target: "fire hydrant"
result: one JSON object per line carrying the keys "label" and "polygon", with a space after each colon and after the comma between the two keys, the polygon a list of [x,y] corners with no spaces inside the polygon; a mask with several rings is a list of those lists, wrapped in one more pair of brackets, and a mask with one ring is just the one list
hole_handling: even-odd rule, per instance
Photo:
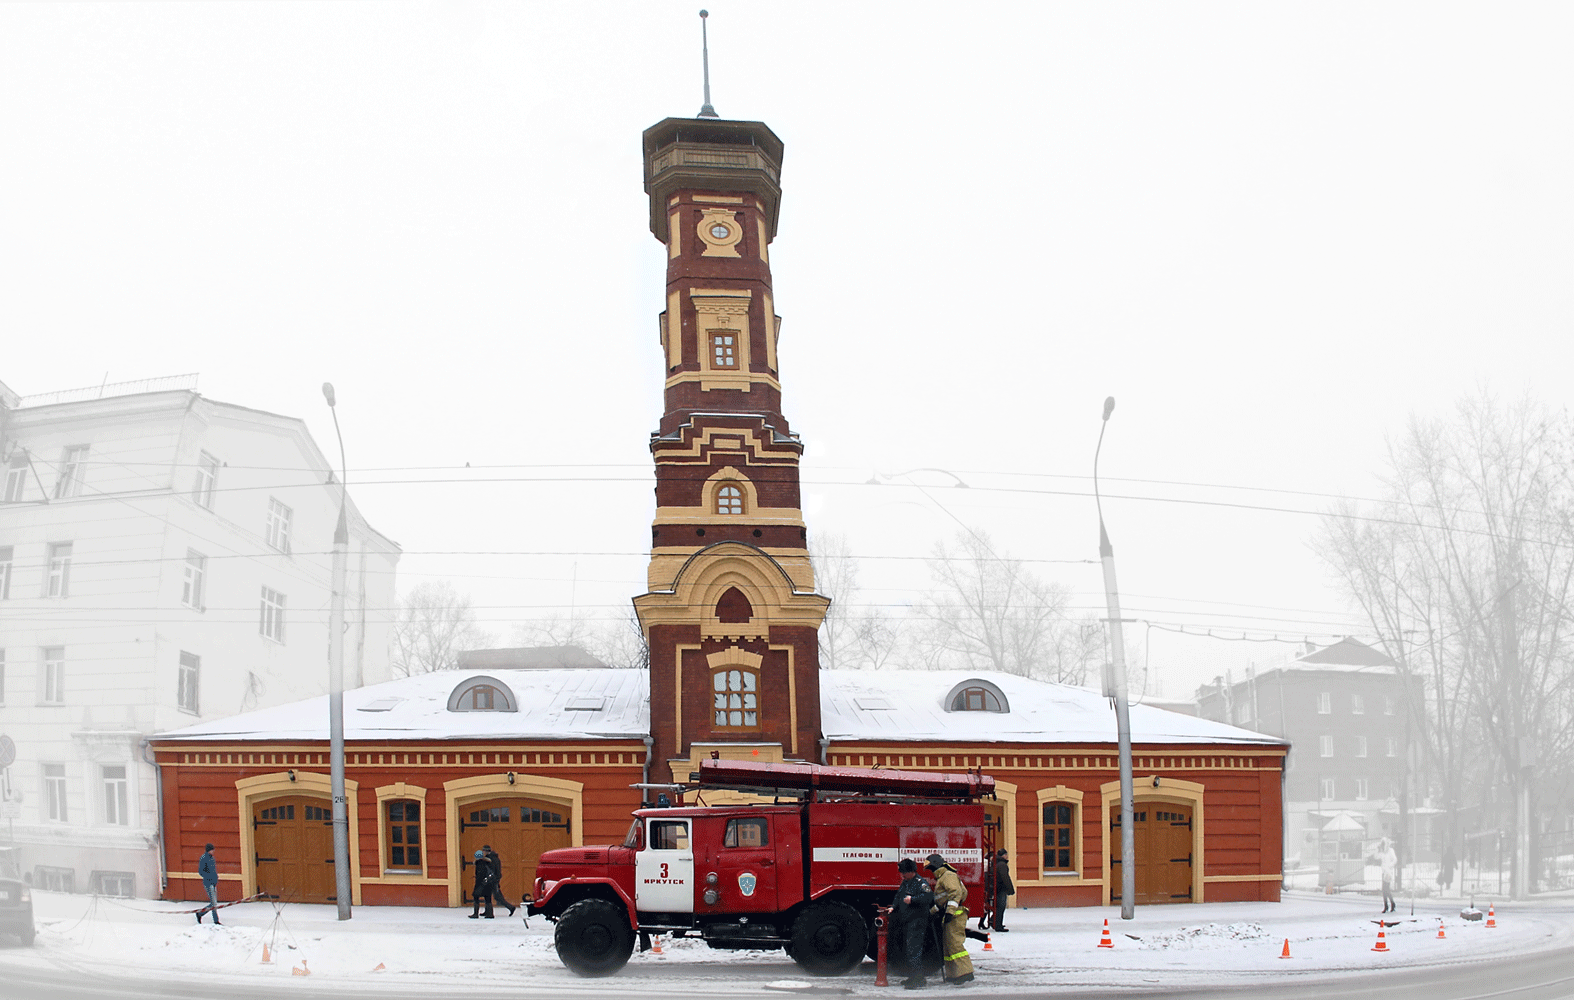
{"label": "fire hydrant", "polygon": [[875,982],[876,986],[884,987],[889,985],[887,977],[887,957],[889,918],[891,911],[891,907],[876,907],[877,913],[875,921],[877,940],[877,973]]}

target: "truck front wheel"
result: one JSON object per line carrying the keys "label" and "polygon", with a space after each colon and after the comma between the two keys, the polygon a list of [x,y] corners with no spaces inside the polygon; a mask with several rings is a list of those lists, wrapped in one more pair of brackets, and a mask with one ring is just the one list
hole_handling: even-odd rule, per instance
{"label": "truck front wheel", "polygon": [[868,939],[868,929],[861,915],[849,905],[837,902],[823,902],[809,906],[794,922],[791,934],[790,955],[798,965],[811,974],[823,976],[843,975],[858,967],[863,959]]}
{"label": "truck front wheel", "polygon": [[611,975],[623,968],[633,951],[634,936],[627,917],[620,907],[601,899],[585,899],[570,905],[558,919],[554,936],[556,950],[564,965],[577,975],[584,977],[601,977]]}

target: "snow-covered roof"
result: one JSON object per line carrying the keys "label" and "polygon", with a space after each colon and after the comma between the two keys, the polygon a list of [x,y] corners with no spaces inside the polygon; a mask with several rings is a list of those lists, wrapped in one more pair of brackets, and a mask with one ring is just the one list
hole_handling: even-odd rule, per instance
{"label": "snow-covered roof", "polygon": [[[1108,700],[1095,691],[995,672],[831,670],[820,674],[823,731],[829,740],[1115,744],[1116,721]],[[1150,706],[1130,705],[1131,740],[1136,743],[1286,744],[1284,739]],[[1005,693],[1010,711],[947,711],[946,698],[969,680],[982,680]]]}
{"label": "snow-covered roof", "polygon": [[[413,676],[344,692],[344,729],[346,741],[409,739],[455,740],[640,738],[648,734],[648,673],[639,669],[565,669],[487,670],[484,676],[502,682],[512,692],[517,711],[449,711],[449,696],[458,686],[481,675],[468,671],[444,671]],[[155,736],[162,740],[241,740],[326,741],[329,737],[327,695],[199,724]]]}

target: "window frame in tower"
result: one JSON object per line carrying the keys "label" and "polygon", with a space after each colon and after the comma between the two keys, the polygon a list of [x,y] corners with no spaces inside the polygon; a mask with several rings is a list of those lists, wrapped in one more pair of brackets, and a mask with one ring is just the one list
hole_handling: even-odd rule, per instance
{"label": "window frame in tower", "polygon": [[758,731],[762,728],[760,722],[760,671],[745,666],[730,664],[711,670],[713,729],[717,731],[738,732]]}
{"label": "window frame in tower", "polygon": [[[741,371],[741,335],[739,331],[727,329],[709,331],[710,345],[710,368],[719,371]],[[728,344],[722,344],[723,339],[731,342]]]}
{"label": "window frame in tower", "polygon": [[714,511],[717,515],[726,516],[741,516],[746,513],[746,503],[743,489],[735,483],[725,482],[718,486],[715,492]]}

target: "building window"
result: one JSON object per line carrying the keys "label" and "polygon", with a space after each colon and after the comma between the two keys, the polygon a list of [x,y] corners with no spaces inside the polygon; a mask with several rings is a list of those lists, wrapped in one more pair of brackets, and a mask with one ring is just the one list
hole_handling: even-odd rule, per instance
{"label": "building window", "polygon": [[211,509],[219,465],[217,459],[205,452],[200,452],[192,494],[193,500],[202,507]]}
{"label": "building window", "polygon": [[51,866],[36,865],[34,871],[33,888],[49,891],[71,893],[75,892],[74,869]]}
{"label": "building window", "polygon": [[1318,694],[1317,705],[1317,710],[1318,714],[1331,714],[1331,693],[1327,692],[1322,692]]}
{"label": "building window", "polygon": [[68,446],[64,451],[54,493],[55,498],[68,498],[80,495],[83,483],[88,445]]}
{"label": "building window", "polygon": [[1333,800],[1335,797],[1335,779],[1331,778],[1322,778],[1320,783],[1321,787],[1320,794],[1322,799]]}
{"label": "building window", "polygon": [[1003,710],[995,693],[983,687],[967,687],[955,694],[952,700],[950,710],[955,711],[988,712],[1002,712]]}
{"label": "building window", "polygon": [[0,600],[8,600],[12,574],[13,554],[13,547],[9,546],[0,547]]}
{"label": "building window", "polygon": [[1351,709],[1352,713],[1357,715],[1364,714],[1364,697],[1358,693],[1351,696]]}
{"label": "building window", "polygon": [[125,872],[95,871],[90,875],[94,893],[105,896],[135,898],[135,878],[133,873]]}
{"label": "building window", "polygon": [[195,714],[199,714],[200,656],[182,651],[179,657],[177,692],[177,706],[183,711]]}
{"label": "building window", "polygon": [[743,492],[736,486],[730,485],[723,485],[716,492],[716,513],[724,515],[739,515],[743,513]]}
{"label": "building window", "polygon": [[11,461],[6,471],[6,475],[3,498],[6,503],[21,502],[24,498],[28,464],[26,458],[19,456]]}
{"label": "building window", "polygon": [[729,729],[758,728],[757,686],[759,676],[755,671],[736,668],[715,671],[713,678],[715,727]]}
{"label": "building window", "polygon": [[1355,757],[1367,757],[1367,738],[1364,736],[1356,736],[1356,746]]}
{"label": "building window", "polygon": [[1071,804],[1062,802],[1047,802],[1042,807],[1042,867],[1045,872],[1068,872],[1078,870],[1075,861],[1075,820],[1078,809]]}
{"label": "building window", "polygon": [[451,690],[447,704],[447,710],[453,712],[482,711],[517,712],[517,700],[512,691],[504,682],[486,675],[476,675],[462,681]]}
{"label": "building window", "polygon": [[284,614],[286,603],[286,596],[265,586],[261,590],[261,597],[259,631],[263,636],[278,642],[284,642]]}
{"label": "building window", "polygon": [[1368,779],[1362,778],[1355,779],[1356,789],[1356,794],[1355,796],[1357,800],[1365,801],[1369,799],[1369,792]]}
{"label": "building window", "polygon": [[42,651],[43,671],[43,682],[41,686],[41,704],[62,704],[64,700],[65,647],[44,647]]}
{"label": "building window", "polygon": [[495,711],[497,707],[498,693],[496,689],[489,685],[475,685],[467,690],[464,711]]}
{"label": "building window", "polygon": [[73,544],[69,542],[49,544],[47,551],[47,572],[45,584],[45,597],[69,597],[69,581]]}
{"label": "building window", "polygon": [[50,821],[63,823],[68,821],[67,795],[65,768],[64,764],[43,764],[43,770],[45,809],[45,818]]}
{"label": "building window", "polygon": [[1394,737],[1387,737],[1385,741],[1385,753],[1387,757],[1398,757],[1398,740]]}
{"label": "building window", "polygon": [[1244,723],[1248,721],[1250,714],[1250,704],[1244,700],[1237,700],[1233,707],[1234,723]]}
{"label": "building window", "polygon": [[757,818],[729,819],[724,834],[724,848],[761,848],[768,845],[767,819]]}
{"label": "building window", "polygon": [[292,509],[270,496],[267,517],[265,538],[268,545],[283,553],[290,553],[290,540],[292,516]]}
{"label": "building window", "polygon": [[737,349],[737,335],[730,332],[711,334],[712,356],[712,367],[719,369],[735,369],[739,368]]}
{"label": "building window", "polygon": [[205,610],[203,602],[206,556],[194,550],[188,549],[184,571],[184,577],[182,603],[187,607],[199,610]]}
{"label": "building window", "polygon": [[386,806],[388,845],[388,864],[390,868],[422,871],[421,803],[410,800],[389,801]]}
{"label": "building window", "polygon": [[1391,716],[1395,714],[1395,699],[1390,695],[1384,695],[1384,707],[1383,711],[1385,715]]}
{"label": "building window", "polygon": [[1320,749],[1320,755],[1326,758],[1334,756],[1334,743],[1332,735],[1322,735],[1319,737]]}
{"label": "building window", "polygon": [[103,765],[101,769],[104,799],[104,822],[109,825],[130,826],[127,769],[125,765]]}

